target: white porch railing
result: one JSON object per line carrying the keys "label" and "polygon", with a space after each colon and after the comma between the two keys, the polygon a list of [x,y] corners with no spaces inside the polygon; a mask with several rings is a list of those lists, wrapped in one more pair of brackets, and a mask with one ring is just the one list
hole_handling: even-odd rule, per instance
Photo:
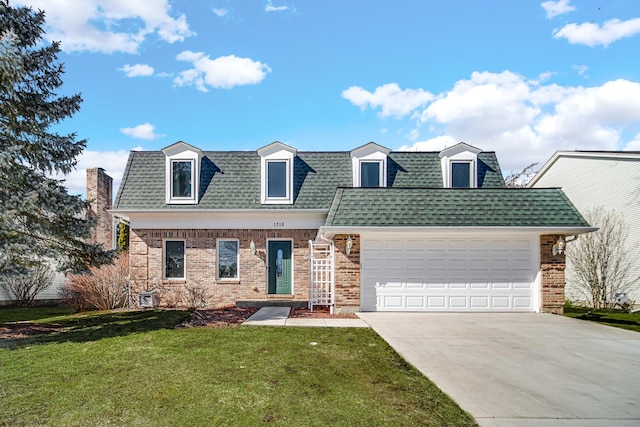
{"label": "white porch railing", "polygon": [[334,247],[333,243],[326,243],[309,241],[310,254],[309,255],[309,270],[310,274],[309,281],[309,299],[308,306],[312,312],[314,306],[326,306],[330,307],[330,311],[333,315],[335,302],[334,295]]}

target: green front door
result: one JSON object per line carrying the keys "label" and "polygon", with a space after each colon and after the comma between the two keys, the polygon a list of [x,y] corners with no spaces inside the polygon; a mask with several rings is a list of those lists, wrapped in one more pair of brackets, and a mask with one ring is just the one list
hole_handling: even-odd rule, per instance
{"label": "green front door", "polygon": [[269,270],[269,277],[268,288],[270,294],[292,294],[292,265],[291,261],[292,245],[292,241],[269,241],[268,246]]}

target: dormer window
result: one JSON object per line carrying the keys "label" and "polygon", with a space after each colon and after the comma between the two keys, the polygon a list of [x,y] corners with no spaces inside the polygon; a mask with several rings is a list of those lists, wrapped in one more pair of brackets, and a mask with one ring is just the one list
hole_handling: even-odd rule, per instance
{"label": "dormer window", "polygon": [[175,200],[180,199],[187,199],[189,200],[193,198],[195,182],[194,175],[195,168],[193,166],[193,160],[172,160],[171,163],[172,178],[171,183],[171,198]]}
{"label": "dormer window", "polygon": [[166,178],[165,182],[166,188],[166,204],[198,204],[200,167],[201,161],[205,154],[199,149],[183,142],[177,142],[161,150],[165,154],[166,162]]}
{"label": "dormer window", "polygon": [[443,188],[477,188],[477,156],[482,150],[461,142],[440,152],[441,164],[443,176]]}
{"label": "dormer window", "polygon": [[294,159],[297,153],[296,149],[279,142],[275,142],[257,150],[261,160],[261,204],[293,204]]}
{"label": "dormer window", "polygon": [[382,161],[361,161],[359,165],[360,167],[360,187],[367,188],[381,187],[382,180],[381,171],[383,170],[382,165]]}
{"label": "dormer window", "polygon": [[271,160],[273,161],[267,161],[267,199],[288,199],[288,176],[288,161]]}
{"label": "dormer window", "polygon": [[353,150],[349,153],[352,159],[353,177],[353,187],[359,187],[366,188],[383,187],[387,187],[387,157],[390,150],[375,143],[371,142]]}
{"label": "dormer window", "polygon": [[453,161],[455,162],[451,162],[451,188],[471,188],[472,185],[471,180],[471,162],[457,162]]}

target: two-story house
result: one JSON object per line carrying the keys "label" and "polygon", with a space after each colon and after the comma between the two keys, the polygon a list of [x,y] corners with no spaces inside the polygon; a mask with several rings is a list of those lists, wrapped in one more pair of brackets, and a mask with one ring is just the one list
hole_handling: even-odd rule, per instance
{"label": "two-story house", "polygon": [[559,189],[506,189],[496,155],[462,143],[437,152],[395,152],[372,142],[346,152],[302,151],[276,141],[255,151],[205,151],[180,141],[159,151],[131,152],[112,213],[130,223],[130,269],[133,291],[156,289],[166,301],[175,301],[188,285],[207,289],[210,304],[222,305],[265,300],[306,301],[330,306],[338,311],[561,311],[564,301],[564,270],[563,237],[593,230]]}

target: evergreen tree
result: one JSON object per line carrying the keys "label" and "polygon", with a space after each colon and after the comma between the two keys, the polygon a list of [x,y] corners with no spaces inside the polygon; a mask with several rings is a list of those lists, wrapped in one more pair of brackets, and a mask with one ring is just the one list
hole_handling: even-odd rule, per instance
{"label": "evergreen tree", "polygon": [[79,196],[69,195],[61,180],[51,178],[55,173],[67,174],[75,168],[78,157],[86,146],[86,140],[77,140],[75,133],[62,135],[50,129],[79,110],[82,100],[79,94],[71,96],[60,96],[55,92],[62,84],[63,64],[58,62],[59,42],[46,45],[42,42],[45,13],[24,7],[12,7],[7,0],[0,0],[0,273],[15,273],[37,264],[46,257],[58,260],[65,269],[78,271],[110,261],[113,254],[102,250],[100,245],[86,243],[94,222],[85,218],[90,206]]}
{"label": "evergreen tree", "polygon": [[121,220],[118,224],[117,233],[117,248],[119,252],[127,251],[129,248],[129,239],[130,229],[129,224],[124,221],[125,220]]}

